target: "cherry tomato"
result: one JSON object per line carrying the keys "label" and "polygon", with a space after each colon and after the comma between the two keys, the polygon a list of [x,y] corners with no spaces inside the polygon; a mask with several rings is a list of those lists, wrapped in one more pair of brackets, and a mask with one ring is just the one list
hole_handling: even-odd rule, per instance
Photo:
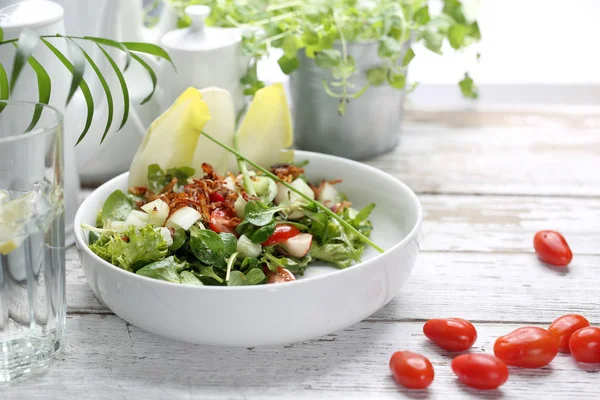
{"label": "cherry tomato", "polygon": [[430,361],[425,357],[419,354],[408,351],[397,351],[392,356],[389,363],[390,369],[395,380],[400,384],[411,389],[423,389],[429,386],[432,382],[434,378],[434,370]]}
{"label": "cherry tomato", "polygon": [[263,270],[268,279],[267,283],[269,284],[278,283],[282,283],[292,281],[296,279],[293,273],[286,269],[278,266],[276,273],[272,271],[267,267],[265,266]]}
{"label": "cherry tomato", "polygon": [[546,330],[538,327],[524,327],[516,329],[512,332],[497,339],[494,345],[494,352],[497,357],[501,359],[508,365],[526,368],[537,368],[545,366],[555,358],[558,352],[558,338]]}
{"label": "cherry tomato", "polygon": [[442,348],[449,351],[464,351],[470,348],[475,342],[477,338],[477,332],[475,328],[469,321],[458,318],[451,318],[447,319],[432,319],[426,322],[423,327],[423,332],[425,336]]}
{"label": "cherry tomato", "polygon": [[534,239],[534,248],[539,258],[546,263],[558,266],[566,266],[572,261],[572,252],[564,237],[558,232],[547,230],[536,232]]}
{"label": "cherry tomato", "polygon": [[286,240],[296,236],[301,233],[299,229],[292,225],[286,224],[277,224],[275,228],[274,232],[266,241],[261,244],[264,246],[268,246],[278,244],[286,241]]}
{"label": "cherry tomato", "polygon": [[211,203],[214,202],[224,202],[225,200],[224,196],[216,192],[209,194],[210,201]]}
{"label": "cherry tomato", "polygon": [[578,330],[571,335],[569,342],[570,351],[576,361],[586,363],[600,363],[600,328],[596,327],[585,327]]}
{"label": "cherry tomato", "polygon": [[495,389],[507,381],[509,374],[508,368],[504,362],[498,358],[488,354],[476,353],[458,355],[454,358],[451,364],[452,369],[460,381],[468,386],[478,389]]}
{"label": "cherry tomato", "polygon": [[210,229],[218,233],[224,232],[225,233],[235,233],[235,225],[230,216],[222,210],[217,209],[212,212],[210,216],[209,225]]}
{"label": "cherry tomato", "polygon": [[558,318],[549,326],[548,331],[554,335],[559,339],[559,351],[569,353],[569,339],[574,332],[590,325],[589,321],[583,316],[575,314],[567,314]]}

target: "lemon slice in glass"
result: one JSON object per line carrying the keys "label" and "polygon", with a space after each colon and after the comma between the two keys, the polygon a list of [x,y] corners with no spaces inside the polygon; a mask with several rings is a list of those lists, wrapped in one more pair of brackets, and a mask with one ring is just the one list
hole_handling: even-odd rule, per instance
{"label": "lemon slice in glass", "polygon": [[10,196],[8,192],[0,191],[0,254],[7,255],[19,247],[26,237],[25,229],[27,223],[34,214],[36,194],[35,192],[29,192],[15,199],[6,201]]}

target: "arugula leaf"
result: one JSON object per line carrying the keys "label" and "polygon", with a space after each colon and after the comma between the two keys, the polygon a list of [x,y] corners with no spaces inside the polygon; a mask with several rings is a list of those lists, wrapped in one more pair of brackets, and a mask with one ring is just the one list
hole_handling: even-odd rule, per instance
{"label": "arugula leaf", "polygon": [[164,187],[170,183],[173,178],[177,178],[177,184],[175,188],[179,189],[187,184],[187,180],[194,175],[195,171],[192,167],[169,168],[165,173],[158,164],[152,164],[148,166],[148,188],[154,193],[159,193]]}
{"label": "arugula leaf", "polygon": [[190,227],[190,250],[198,260],[204,264],[211,265],[215,265],[219,266],[224,263],[225,245],[222,238],[216,233],[210,230],[201,229],[194,226]]}
{"label": "arugula leaf", "polygon": [[187,235],[184,229],[176,229],[174,235],[173,239],[173,243],[169,246],[168,250],[171,252],[175,252],[181,248],[185,243],[187,239]]}
{"label": "arugula leaf", "polygon": [[107,227],[111,222],[120,221],[125,221],[133,209],[133,207],[127,196],[120,190],[116,190],[105,201],[100,214],[103,223],[103,227]]}
{"label": "arugula leaf", "polygon": [[[115,233],[111,235],[104,235],[98,240],[90,245],[90,249],[99,256],[112,264],[129,271],[135,271],[150,263],[163,259],[167,254],[167,245],[161,234],[148,225],[142,228],[137,232],[133,226],[123,234]],[[128,241],[123,240],[121,236],[126,236]]]}
{"label": "arugula leaf", "polygon": [[335,264],[341,269],[346,268],[352,265],[353,258],[353,254],[352,250],[342,243],[334,243],[326,244],[321,246],[317,243],[313,241],[309,253],[312,258],[321,260]]}
{"label": "arugula leaf", "polygon": [[262,257],[261,261],[266,264],[270,271],[277,272],[277,267],[282,267],[287,269],[291,272],[295,274],[303,274],[308,264],[312,261],[312,257],[308,255],[300,259],[292,257],[278,257],[268,252]]}
{"label": "arugula leaf", "polygon": [[220,276],[216,274],[212,267],[206,267],[202,266],[197,268],[199,272],[195,273],[195,275],[204,283],[205,278],[208,281],[205,283],[211,283],[211,279],[219,283],[223,283],[225,281]]}
{"label": "arugula leaf", "polygon": [[178,272],[187,267],[187,263],[178,263],[173,256],[166,257],[168,258],[151,263],[136,271],[136,274],[159,280],[162,280],[175,283],[180,283],[180,279]]}
{"label": "arugula leaf", "polygon": [[228,286],[235,286],[256,285],[261,284],[266,282],[267,278],[266,276],[260,268],[253,268],[245,274],[240,271],[232,271],[228,282]]}
{"label": "arugula leaf", "polygon": [[201,280],[193,273],[189,271],[182,271],[180,275],[180,283],[185,284],[201,286],[203,286],[203,284]]}
{"label": "arugula leaf", "polygon": [[264,204],[258,201],[249,201],[246,205],[244,210],[245,216],[245,220],[252,224],[256,226],[264,226],[270,223],[276,213],[285,209],[285,207],[274,207],[270,208]]}
{"label": "arugula leaf", "polygon": [[371,203],[360,210],[357,215],[356,215],[352,221],[355,226],[359,226],[362,222],[366,221],[375,207],[375,203]]}
{"label": "arugula leaf", "polygon": [[246,235],[253,243],[260,244],[267,240],[274,232],[276,225],[276,221],[272,218],[271,222],[264,226],[260,227],[256,227],[247,221],[246,220],[239,224],[237,228],[237,233]]}
{"label": "arugula leaf", "polygon": [[250,257],[246,257],[242,262],[240,268],[243,271],[258,267],[261,263],[260,259]]}
{"label": "arugula leaf", "polygon": [[476,99],[479,96],[478,89],[473,80],[468,73],[465,73],[464,78],[459,82],[459,86],[463,95],[468,98]]}

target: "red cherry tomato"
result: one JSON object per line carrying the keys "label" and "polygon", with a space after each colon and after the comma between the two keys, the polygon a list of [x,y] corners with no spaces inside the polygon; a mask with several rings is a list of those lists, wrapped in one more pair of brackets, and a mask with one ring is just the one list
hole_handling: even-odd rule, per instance
{"label": "red cherry tomato", "polygon": [[586,363],[600,363],[600,328],[596,327],[585,327],[578,330],[571,335],[569,343],[570,351],[576,361]]}
{"label": "red cherry tomato", "polygon": [[267,283],[269,284],[278,283],[282,283],[292,281],[296,279],[293,273],[286,269],[278,266],[276,273],[272,271],[267,267],[265,266],[263,270],[268,279]]}
{"label": "red cherry tomato", "polygon": [[548,331],[559,339],[559,351],[569,353],[569,339],[574,332],[582,328],[590,326],[589,321],[583,316],[575,314],[567,314],[558,318],[549,326]]}
{"label": "red cherry tomato", "polygon": [[432,319],[426,322],[423,327],[423,332],[425,336],[442,348],[446,350],[454,352],[459,351],[464,351],[470,348],[475,342],[477,338],[477,332],[475,328],[469,321],[458,318],[451,318],[447,319]]}
{"label": "red cherry tomato", "polygon": [[538,327],[524,327],[516,329],[512,332],[497,339],[494,345],[494,354],[508,365],[526,368],[537,368],[545,366],[555,358],[558,352],[558,338],[546,330]]}
{"label": "red cherry tomato", "polygon": [[286,241],[286,240],[296,236],[301,233],[299,229],[292,225],[286,224],[277,224],[275,228],[274,232],[266,241],[261,244],[264,246],[268,246],[278,244]]}
{"label": "red cherry tomato", "polygon": [[469,354],[463,354],[454,358],[451,364],[452,369],[460,381],[468,386],[478,389],[495,389],[507,381],[509,374],[508,368],[503,361],[498,358],[488,354],[474,353]]}
{"label": "red cherry tomato", "polygon": [[236,224],[233,222],[231,217],[227,215],[227,213],[222,210],[217,209],[212,212],[210,216],[209,225],[210,229],[218,233],[235,233]]}
{"label": "red cherry tomato", "polygon": [[566,266],[572,261],[572,252],[564,237],[558,232],[547,230],[536,232],[534,239],[534,248],[539,258],[546,263],[558,266]]}
{"label": "red cherry tomato", "polygon": [[224,202],[225,200],[224,196],[216,192],[209,194],[210,201],[211,203],[214,202]]}
{"label": "red cherry tomato", "polygon": [[432,382],[434,378],[434,370],[430,361],[425,357],[419,354],[408,351],[398,351],[393,354],[390,360],[389,365],[390,369],[395,380],[400,384],[411,389],[423,389],[429,386]]}

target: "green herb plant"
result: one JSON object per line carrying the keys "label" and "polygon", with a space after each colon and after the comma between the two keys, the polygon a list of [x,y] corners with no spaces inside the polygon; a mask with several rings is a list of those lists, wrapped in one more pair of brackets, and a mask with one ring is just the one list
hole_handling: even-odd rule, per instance
{"label": "green herb plant", "polygon": [[[184,13],[185,6],[193,4],[204,4],[211,7],[211,14],[205,22],[214,26],[247,28],[243,37],[243,49],[253,59],[242,81],[246,88],[245,93],[251,95],[265,85],[257,78],[256,61],[267,55],[270,48],[280,48],[284,53],[278,61],[281,71],[289,75],[301,65],[300,51],[318,66],[331,72],[331,79],[323,81],[323,89],[331,96],[339,100],[338,110],[341,115],[345,114],[346,103],[361,96],[371,86],[388,85],[401,91],[406,88],[406,70],[415,56],[414,45],[421,44],[434,53],[442,54],[442,45],[446,42],[455,50],[461,50],[480,40],[481,36],[478,24],[472,16],[471,0],[444,0],[441,12],[431,13],[428,0],[208,0],[169,0],[181,12],[180,27],[187,26],[191,21]],[[348,51],[348,42],[378,42],[378,53],[380,64],[366,72],[368,84],[358,88],[353,79],[358,72],[355,59]],[[468,98],[478,98],[477,86],[466,72],[464,77],[458,84],[463,95]]]}
{"label": "green herb plant", "polygon": [[[106,97],[108,111],[105,128],[101,138],[101,144],[106,137],[113,123],[114,108],[112,91],[96,63],[80,45],[81,41],[93,42],[97,45],[110,64],[119,81],[124,105],[124,111],[118,130],[122,129],[129,118],[129,91],[123,73],[129,66],[132,60],[138,63],[147,71],[152,82],[152,90],[141,104],[148,102],[154,94],[157,83],[157,75],[150,66],[139,54],[158,57],[166,60],[174,66],[170,57],[165,50],[155,44],[136,42],[120,42],[104,38],[86,36],[82,37],[57,35],[39,35],[35,32],[27,29],[23,30],[18,39],[4,40],[3,32],[0,27],[0,46],[11,45],[15,46],[16,51],[12,66],[11,76],[9,77],[5,67],[0,62],[0,100],[8,100],[12,94],[18,79],[27,63],[35,71],[38,87],[38,103],[45,104],[49,103],[52,87],[51,76],[32,54],[41,43],[49,49],[72,75],[67,101],[68,106],[76,91],[80,89],[86,102],[87,110],[86,123],[78,139],[77,143],[81,142],[88,132],[92,122],[94,113],[94,100],[88,84],[84,78],[84,73],[87,63],[91,67],[100,82]],[[105,48],[113,48],[125,53],[125,62],[122,70]],[[71,61],[52,43],[56,40],[65,40],[71,55]],[[41,108],[37,108],[27,131],[32,130],[38,122],[42,112]]]}

